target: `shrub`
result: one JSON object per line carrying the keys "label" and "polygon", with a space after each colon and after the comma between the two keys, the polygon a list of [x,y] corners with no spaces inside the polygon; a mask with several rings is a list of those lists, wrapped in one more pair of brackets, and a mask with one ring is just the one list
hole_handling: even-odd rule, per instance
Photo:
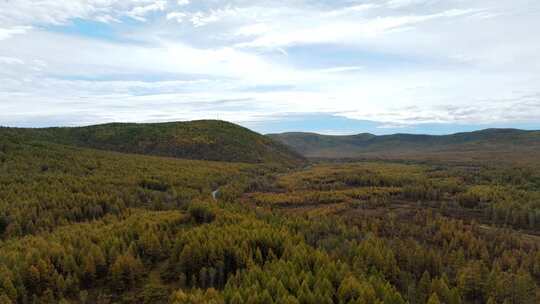
{"label": "shrub", "polygon": [[190,215],[196,223],[200,224],[213,222],[212,221],[215,219],[215,215],[208,205],[197,203],[195,203],[190,206],[188,210]]}

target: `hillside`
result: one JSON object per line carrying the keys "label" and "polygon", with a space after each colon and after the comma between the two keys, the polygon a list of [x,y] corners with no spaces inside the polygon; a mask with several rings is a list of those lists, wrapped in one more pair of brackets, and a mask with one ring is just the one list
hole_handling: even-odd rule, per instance
{"label": "hillside", "polygon": [[[528,167],[478,166],[413,164],[386,162],[353,162],[317,164],[299,169],[278,172],[270,165],[192,160],[114,152],[73,146],[76,138],[73,129],[52,129],[38,130],[2,129],[0,135],[0,303],[48,303],[99,304],[122,303],[160,304],[210,303],[223,304],[250,303],[450,303],[539,303],[540,297],[540,171]],[[93,131],[90,143],[112,143],[98,136],[106,131]],[[217,197],[211,197],[216,188],[220,191]]]}
{"label": "hillside", "polygon": [[116,123],[83,127],[63,128],[25,129],[3,128],[0,133],[27,140],[42,141],[74,146],[129,153],[203,160],[255,163],[276,163],[293,166],[303,163],[303,158],[282,144],[252,131],[234,124],[222,121],[202,120],[198,121],[144,124]]}
{"label": "hillside", "polygon": [[29,142],[7,138],[0,135],[0,167],[2,171],[0,178],[0,240],[53,230],[59,226],[98,219],[110,215],[121,214],[129,208],[139,208],[152,210],[177,208],[198,197],[208,197],[212,189],[244,174],[256,165],[235,163],[189,160],[120,153],[73,147],[43,142]]}
{"label": "hillside", "polygon": [[335,136],[310,133],[292,133],[272,134],[268,136],[285,144],[307,157],[324,158],[395,158],[427,158],[432,157],[474,159],[481,158],[489,154],[489,158],[515,153],[528,156],[535,153],[540,147],[540,131],[526,131],[514,129],[488,129],[480,131],[459,133],[449,135],[438,136],[426,135],[400,134],[378,136],[371,134],[362,134],[346,136]]}

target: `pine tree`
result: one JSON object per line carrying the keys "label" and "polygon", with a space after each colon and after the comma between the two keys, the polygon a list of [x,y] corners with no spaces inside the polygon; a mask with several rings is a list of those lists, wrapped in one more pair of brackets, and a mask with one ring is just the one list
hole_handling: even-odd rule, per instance
{"label": "pine tree", "polygon": [[94,281],[96,277],[96,266],[93,257],[90,255],[88,255],[83,258],[82,267],[83,274],[82,281],[87,287],[91,285]]}
{"label": "pine tree", "polygon": [[17,299],[17,291],[10,277],[7,272],[8,271],[2,271],[4,272],[0,272],[0,293],[5,295],[6,296],[10,299],[14,301]]}
{"label": "pine tree", "polygon": [[41,279],[40,272],[36,266],[32,265],[31,265],[28,270],[27,274],[26,275],[27,285],[30,290],[35,292],[38,293],[40,292],[40,283]]}
{"label": "pine tree", "polygon": [[118,256],[115,262],[111,266],[110,271],[112,282],[115,287],[120,290],[133,287],[142,275],[143,269],[144,267],[139,259],[134,257],[129,253],[124,255]]}
{"label": "pine tree", "polygon": [[238,291],[235,291],[230,301],[230,304],[243,304],[244,302],[242,298],[242,297]]}
{"label": "pine tree", "polygon": [[291,295],[288,296],[281,301],[280,303],[285,304],[300,304],[300,303],[297,299],[297,298]]}
{"label": "pine tree", "polygon": [[262,294],[259,297],[258,303],[263,304],[273,304],[274,302],[268,290],[264,290]]}
{"label": "pine tree", "polygon": [[356,278],[351,275],[343,280],[338,290],[338,296],[340,303],[348,303],[355,300],[360,297],[361,293],[361,289],[362,287]]}
{"label": "pine tree", "polygon": [[440,304],[439,298],[436,293],[432,293],[427,302],[427,304]]}
{"label": "pine tree", "polygon": [[422,276],[418,284],[417,289],[418,303],[425,303],[430,295],[431,295],[431,278],[429,272],[425,271]]}
{"label": "pine tree", "polygon": [[484,270],[479,262],[472,262],[460,271],[458,277],[458,285],[461,292],[463,296],[466,300],[475,301],[483,301],[484,283],[483,276]]}
{"label": "pine tree", "polygon": [[513,285],[513,297],[512,301],[515,303],[532,304],[536,302],[535,292],[537,287],[536,284],[530,275],[526,271],[521,270],[515,277],[515,282]]}
{"label": "pine tree", "polygon": [[11,300],[6,294],[0,293],[0,304],[13,304],[13,302]]}
{"label": "pine tree", "polygon": [[315,304],[316,299],[315,298],[312,292],[309,287],[309,285],[306,280],[304,280],[297,294],[298,301],[302,304]]}
{"label": "pine tree", "polygon": [[161,258],[162,254],[162,246],[155,232],[154,231],[151,231],[144,233],[140,240],[140,244],[142,255],[143,257],[147,258],[151,261],[156,261]]}

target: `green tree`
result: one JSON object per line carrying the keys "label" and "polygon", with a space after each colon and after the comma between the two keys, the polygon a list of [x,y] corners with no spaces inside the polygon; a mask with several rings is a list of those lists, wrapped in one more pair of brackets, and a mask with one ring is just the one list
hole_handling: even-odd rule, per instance
{"label": "green tree", "polygon": [[464,298],[469,301],[483,301],[485,283],[484,279],[484,275],[485,271],[483,267],[480,262],[471,262],[465,267],[460,270],[458,276],[458,285],[461,292]]}
{"label": "green tree", "polygon": [[427,304],[440,304],[439,298],[436,293],[432,293],[427,302]]}
{"label": "green tree", "polygon": [[417,289],[418,303],[425,303],[430,295],[431,295],[431,277],[429,273],[430,272],[425,271],[422,276],[418,284]]}
{"label": "green tree", "polygon": [[352,276],[348,276],[348,277],[344,279],[339,287],[338,292],[338,296],[340,303],[348,303],[357,299],[360,297],[361,293],[362,286],[361,285],[356,278]]}
{"label": "green tree", "polygon": [[13,302],[11,300],[6,294],[0,293],[0,304],[12,304]]}
{"label": "green tree", "polygon": [[144,267],[141,261],[137,258],[135,258],[132,254],[128,253],[123,255],[118,256],[115,261],[110,268],[111,279],[114,286],[119,290],[128,289],[134,287],[135,285],[140,279],[143,273]]}

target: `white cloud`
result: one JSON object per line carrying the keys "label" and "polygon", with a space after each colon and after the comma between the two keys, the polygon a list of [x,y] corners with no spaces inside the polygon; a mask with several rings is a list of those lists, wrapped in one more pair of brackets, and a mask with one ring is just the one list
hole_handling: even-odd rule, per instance
{"label": "white cloud", "polygon": [[[469,1],[407,0],[373,1],[253,1],[233,0],[225,2],[209,0],[192,1],[174,0],[42,0],[38,7],[29,0],[0,2],[0,114],[1,123],[38,115],[87,116],[95,122],[116,120],[137,121],[220,117],[237,121],[257,120],[264,116],[290,113],[334,113],[351,118],[382,121],[391,126],[428,122],[474,123],[525,121],[537,121],[540,116],[540,41],[532,30],[540,26],[539,5],[522,0],[510,1],[473,0]],[[76,18],[105,22],[118,36],[99,39],[99,33],[88,33],[76,28],[70,35],[50,32],[43,26],[52,24],[70,27],[70,21]],[[146,23],[122,24],[126,16]]]}
{"label": "white cloud", "polygon": [[360,42],[366,39],[373,38],[403,29],[410,29],[410,27],[422,23],[443,18],[459,17],[472,14],[477,10],[465,10],[453,9],[438,13],[426,15],[414,15],[394,16],[370,18],[360,18],[340,20],[324,20],[315,26],[308,22],[305,24],[296,24],[296,27],[291,27],[286,30],[282,28],[278,28],[273,31],[269,31],[259,32],[260,35],[253,40],[248,42],[240,43],[239,46],[244,47],[281,47],[304,43],[337,43],[352,44]]}
{"label": "white cloud", "polygon": [[224,18],[234,16],[238,14],[238,11],[233,8],[227,7],[222,9],[212,10],[208,13],[200,12],[195,13],[191,15],[191,21],[195,27],[205,26],[205,25],[219,21]]}
{"label": "white cloud", "polygon": [[382,7],[381,6],[380,4],[369,3],[365,3],[363,4],[355,5],[337,9],[327,12],[324,13],[324,16],[334,17],[338,17],[346,15],[362,13],[378,8]]}
{"label": "white cloud", "polygon": [[264,23],[255,23],[257,24],[252,24],[240,27],[240,28],[236,30],[235,35],[244,36],[257,36],[265,34],[271,31],[272,27]]}
{"label": "white cloud", "polygon": [[29,0],[20,0],[18,1],[4,1],[0,2],[0,24],[16,25],[27,24],[61,24],[66,22],[71,18],[87,18],[108,13],[117,1],[79,0],[44,0],[39,2],[39,4]]}
{"label": "white cloud", "polygon": [[7,39],[15,35],[23,34],[29,31],[32,28],[29,26],[14,26],[16,27],[6,28],[0,28],[0,41],[3,40]]}
{"label": "white cloud", "polygon": [[134,7],[132,10],[127,13],[127,15],[137,20],[142,21],[146,21],[145,15],[146,15],[151,12],[158,11],[164,11],[166,7],[167,1],[163,0],[156,0],[149,4],[141,6]]}
{"label": "white cloud", "polygon": [[107,23],[114,22],[119,22],[119,17],[128,16],[143,21],[145,20],[145,15],[154,11],[163,11],[166,9],[168,0],[42,0],[37,3],[31,0],[18,0],[16,1],[0,1],[0,25],[12,26],[23,25],[47,25],[51,24],[58,25],[66,24],[71,20],[76,18],[93,20]]}
{"label": "white cloud", "polygon": [[6,57],[0,56],[0,64],[20,64],[24,64],[24,61],[18,58],[12,57]]}
{"label": "white cloud", "polygon": [[182,12],[171,12],[166,15],[167,20],[175,20],[176,22],[181,23],[186,17],[188,15]]}
{"label": "white cloud", "polygon": [[351,72],[360,71],[365,69],[365,67],[361,66],[342,66],[338,67],[335,67],[323,69],[319,70],[319,72],[324,73],[338,73]]}
{"label": "white cloud", "polygon": [[440,0],[389,0],[386,4],[388,7],[396,9],[398,8],[402,8],[414,5],[424,5],[437,2]]}
{"label": "white cloud", "polygon": [[[221,84],[235,87],[279,83],[287,83],[302,79],[307,79],[306,75],[284,66],[270,62],[260,56],[225,47],[213,49],[202,49],[171,41],[164,41],[159,45],[127,45],[119,43],[102,42],[40,31],[35,31],[30,34],[12,39],[0,52],[0,56],[7,57],[20,56],[21,60],[40,63],[39,67],[46,65],[46,70],[37,71],[22,67],[17,72],[19,77],[33,77],[37,81],[28,83],[22,90],[35,91],[40,95],[42,90],[52,89],[51,93],[58,92],[76,94],[80,87],[71,83],[67,86],[50,85],[38,80],[45,77],[54,78],[90,78],[107,80],[108,76],[123,77],[147,75],[185,75],[199,79],[203,77],[217,79],[228,79],[235,82]],[[116,86],[121,85],[124,91],[130,88],[136,89],[142,87],[139,82],[137,86],[127,86],[123,83],[104,81],[112,86],[105,87],[98,85],[93,87],[104,92],[114,91]],[[173,82],[167,86],[181,88],[180,83]],[[31,47],[37,43],[42,46],[39,50]]]}

